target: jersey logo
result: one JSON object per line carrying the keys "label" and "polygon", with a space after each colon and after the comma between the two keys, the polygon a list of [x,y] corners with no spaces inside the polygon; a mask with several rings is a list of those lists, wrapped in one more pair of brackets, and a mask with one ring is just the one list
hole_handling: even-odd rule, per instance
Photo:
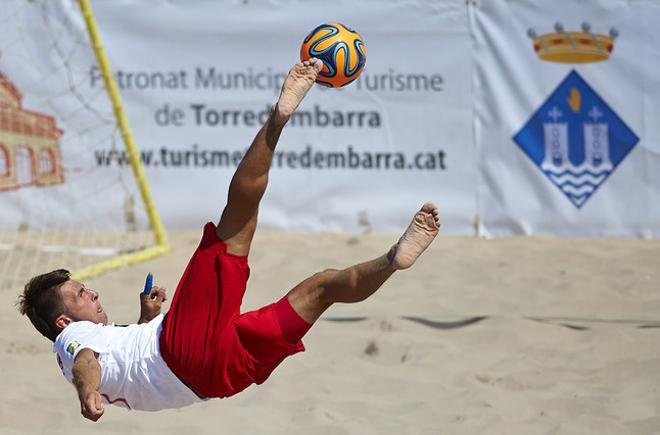
{"label": "jersey logo", "polygon": [[80,345],[80,343],[76,341],[71,341],[73,342],[69,342],[66,348],[66,352],[67,352],[73,356],[75,352],[75,351]]}
{"label": "jersey logo", "polygon": [[513,138],[515,142],[547,177],[568,199],[579,210],[639,142],[639,138],[574,69],[569,74]]}

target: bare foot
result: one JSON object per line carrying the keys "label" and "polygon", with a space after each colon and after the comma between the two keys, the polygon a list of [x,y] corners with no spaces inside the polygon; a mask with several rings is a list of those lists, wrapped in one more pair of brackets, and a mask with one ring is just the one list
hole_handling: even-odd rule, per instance
{"label": "bare foot", "polygon": [[297,64],[291,69],[283,85],[280,96],[275,108],[274,115],[274,120],[277,125],[284,125],[289,119],[314,83],[319,73],[323,67],[323,63],[319,59],[313,58]]}
{"label": "bare foot", "polygon": [[410,225],[399,240],[397,244],[393,246],[388,255],[393,269],[405,269],[411,267],[416,260],[430,244],[439,232],[440,223],[439,218],[439,212],[437,206],[431,202],[427,202],[422,207],[415,215]]}

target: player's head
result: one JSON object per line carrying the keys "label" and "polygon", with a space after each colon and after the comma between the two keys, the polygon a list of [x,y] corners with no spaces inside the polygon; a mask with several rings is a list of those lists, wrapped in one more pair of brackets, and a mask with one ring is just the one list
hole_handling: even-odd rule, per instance
{"label": "player's head", "polygon": [[31,322],[40,333],[52,341],[56,339],[57,335],[70,323],[76,321],[87,320],[96,323],[107,323],[107,316],[101,306],[96,292],[85,287],[82,283],[70,279],[70,273],[66,270],[61,269],[33,277],[25,286],[23,293],[19,296],[18,305],[21,313],[27,315]]}

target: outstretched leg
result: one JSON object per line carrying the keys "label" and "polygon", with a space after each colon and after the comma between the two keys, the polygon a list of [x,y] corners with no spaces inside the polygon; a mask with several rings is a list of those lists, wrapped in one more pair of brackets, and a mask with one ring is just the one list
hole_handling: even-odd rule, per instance
{"label": "outstretched leg", "polygon": [[217,227],[217,235],[227,244],[228,252],[235,255],[248,255],[257,222],[258,206],[267,186],[269,170],[276,145],[283,128],[313,84],[322,66],[322,62],[316,59],[312,59],[294,65],[283,85],[280,96],[267,121],[258,133],[236,171],[230,184],[227,202]]}
{"label": "outstretched leg", "polygon": [[433,203],[426,203],[415,215],[411,223],[397,243],[390,249],[388,253],[370,261],[341,270],[328,270],[318,273],[302,282],[290,291],[287,295],[289,302],[298,315],[309,324],[314,323],[326,309],[336,302],[353,303],[361,301],[367,298],[380,288],[385,281],[397,270],[409,268],[430,244],[438,233],[440,225],[438,209]]}

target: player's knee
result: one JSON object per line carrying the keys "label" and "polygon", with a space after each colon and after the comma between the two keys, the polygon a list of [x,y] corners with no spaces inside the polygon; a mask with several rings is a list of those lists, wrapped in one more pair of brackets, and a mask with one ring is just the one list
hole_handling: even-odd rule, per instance
{"label": "player's knee", "polygon": [[358,272],[353,268],[343,270],[335,269],[329,269],[316,273],[313,277],[313,284],[310,288],[308,296],[323,305],[331,304],[337,302],[357,302],[355,290],[358,286],[359,276]]}
{"label": "player's knee", "polygon": [[315,300],[320,304],[327,304],[335,302],[335,298],[331,290],[336,282],[336,277],[341,271],[337,269],[325,269],[325,270],[315,273],[310,280],[310,284],[312,284],[309,288],[308,296]]}
{"label": "player's knee", "polygon": [[267,174],[251,177],[234,177],[230,183],[229,192],[230,197],[237,197],[244,201],[252,197],[260,197],[264,193],[268,180],[268,175]]}

